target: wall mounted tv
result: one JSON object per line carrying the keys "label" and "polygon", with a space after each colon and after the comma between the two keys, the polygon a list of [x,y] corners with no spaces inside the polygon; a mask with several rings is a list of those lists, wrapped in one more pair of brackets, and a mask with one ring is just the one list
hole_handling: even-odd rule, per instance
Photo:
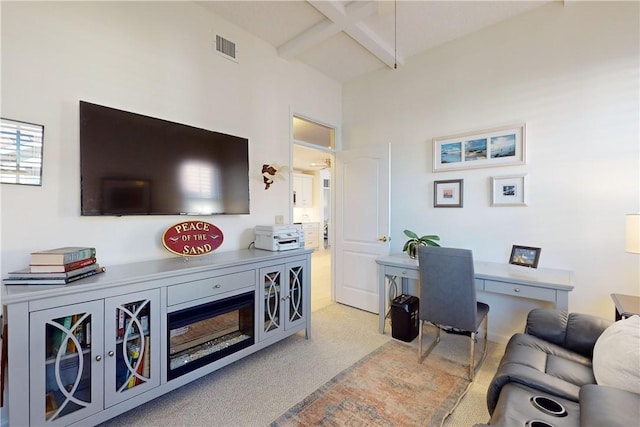
{"label": "wall mounted tv", "polygon": [[80,100],[81,212],[84,216],[107,215],[188,215],[249,214],[249,180],[248,139],[224,134],[85,102]]}

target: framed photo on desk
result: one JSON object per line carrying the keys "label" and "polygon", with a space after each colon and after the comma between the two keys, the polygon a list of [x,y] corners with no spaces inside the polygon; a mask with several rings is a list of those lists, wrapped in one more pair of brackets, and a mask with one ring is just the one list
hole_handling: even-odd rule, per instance
{"label": "framed photo on desk", "polygon": [[541,252],[541,248],[524,246],[513,245],[509,262],[511,264],[523,266],[533,268],[537,268]]}

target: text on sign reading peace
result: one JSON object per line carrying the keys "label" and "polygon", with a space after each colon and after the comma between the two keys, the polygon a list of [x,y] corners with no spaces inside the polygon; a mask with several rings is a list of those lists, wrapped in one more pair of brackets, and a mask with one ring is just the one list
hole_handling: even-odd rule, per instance
{"label": "text on sign reading peace", "polygon": [[220,247],[223,241],[223,233],[219,228],[212,224],[202,221],[185,221],[171,226],[164,231],[162,238],[163,244],[167,250],[178,255],[185,256],[200,256],[208,254]]}

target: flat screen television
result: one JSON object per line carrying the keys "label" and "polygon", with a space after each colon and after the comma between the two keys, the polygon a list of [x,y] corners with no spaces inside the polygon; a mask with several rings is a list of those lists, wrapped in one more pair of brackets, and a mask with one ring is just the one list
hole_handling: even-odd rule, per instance
{"label": "flat screen television", "polygon": [[193,215],[250,214],[248,139],[194,127],[86,102],[80,100],[81,212],[82,216],[109,215]]}

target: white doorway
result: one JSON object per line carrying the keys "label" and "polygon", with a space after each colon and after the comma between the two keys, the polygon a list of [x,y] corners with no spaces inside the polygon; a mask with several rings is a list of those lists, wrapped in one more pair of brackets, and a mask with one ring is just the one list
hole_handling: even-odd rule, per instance
{"label": "white doorway", "polygon": [[311,261],[311,305],[312,311],[322,308],[334,301],[333,270],[333,250],[332,246],[333,234],[333,213],[332,166],[334,162],[335,138],[335,128],[301,116],[292,114],[292,159],[293,171],[291,179],[292,201],[292,222],[301,224],[305,233],[305,248],[314,249]]}

